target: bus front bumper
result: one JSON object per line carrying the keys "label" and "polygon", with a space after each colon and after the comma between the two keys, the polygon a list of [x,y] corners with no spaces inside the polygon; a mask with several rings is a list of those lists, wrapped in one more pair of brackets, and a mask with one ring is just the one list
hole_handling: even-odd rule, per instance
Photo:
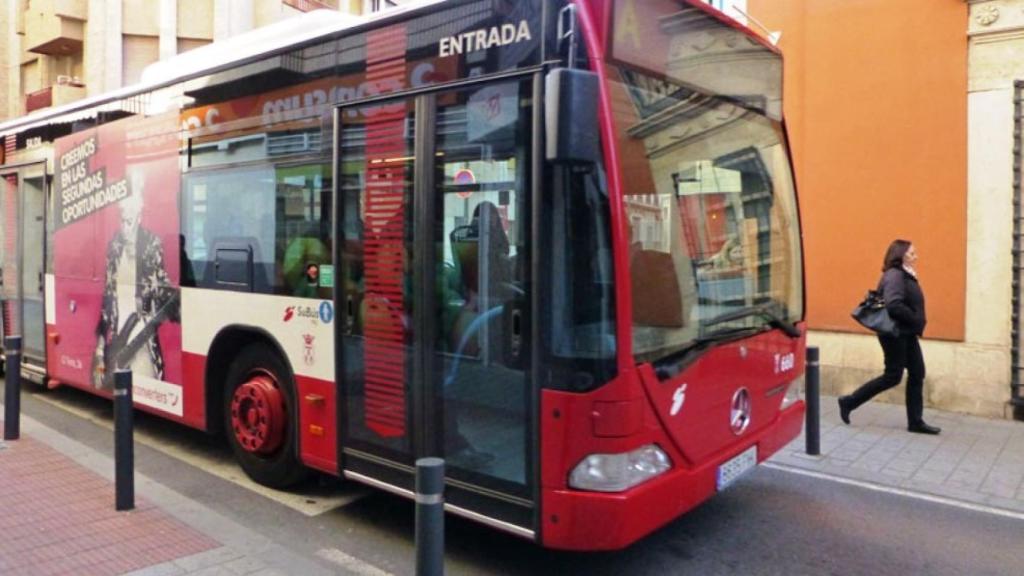
{"label": "bus front bumper", "polygon": [[749,435],[743,445],[693,468],[675,467],[667,473],[621,493],[588,492],[563,488],[544,489],[542,495],[541,542],[545,547],[570,550],[612,550],[624,548],[697,506],[717,492],[717,472],[720,465],[752,446],[757,445],[757,460],[760,464],[798,436],[804,421],[804,402],[799,402],[780,413],[773,423]]}

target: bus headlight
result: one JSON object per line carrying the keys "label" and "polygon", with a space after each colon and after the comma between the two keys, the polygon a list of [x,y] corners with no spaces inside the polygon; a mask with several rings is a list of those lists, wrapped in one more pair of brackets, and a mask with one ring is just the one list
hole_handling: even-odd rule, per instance
{"label": "bus headlight", "polygon": [[569,480],[569,486],[576,489],[605,492],[621,492],[668,471],[672,466],[670,459],[657,445],[649,444],[627,453],[613,454],[593,454],[586,457],[572,470]]}
{"label": "bus headlight", "polygon": [[804,379],[802,377],[796,379],[789,384],[786,391],[779,410],[784,410],[791,406],[803,397]]}

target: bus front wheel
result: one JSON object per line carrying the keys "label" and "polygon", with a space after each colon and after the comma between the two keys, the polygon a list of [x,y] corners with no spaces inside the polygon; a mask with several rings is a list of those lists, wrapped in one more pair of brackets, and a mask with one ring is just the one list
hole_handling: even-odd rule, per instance
{"label": "bus front wheel", "polygon": [[294,484],[304,478],[307,471],[297,457],[295,394],[287,366],[276,351],[264,344],[254,344],[243,349],[230,365],[224,390],[224,423],[228,441],[241,467],[252,480],[265,486],[281,488]]}

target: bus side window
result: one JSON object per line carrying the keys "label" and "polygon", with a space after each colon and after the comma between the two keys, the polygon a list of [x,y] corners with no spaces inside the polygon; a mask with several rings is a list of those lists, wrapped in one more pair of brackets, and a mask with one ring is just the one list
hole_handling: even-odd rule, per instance
{"label": "bus side window", "polygon": [[[273,217],[273,167],[262,166],[239,169],[197,172],[186,178],[181,232],[185,236],[184,249],[191,261],[196,286],[200,287],[262,292],[270,292],[274,284]],[[251,280],[242,283],[238,276],[239,250],[248,252],[251,259]],[[225,270],[217,271],[218,264],[224,266]]]}
{"label": "bus side window", "polygon": [[[240,290],[303,297],[330,298],[334,282],[331,255],[331,217],[329,167],[319,163],[295,166],[264,165],[233,169],[197,171],[186,177],[182,214],[183,249],[191,263],[195,285],[199,287]],[[305,273],[310,264],[317,267],[318,279],[313,285]],[[252,276],[245,282],[239,274]]]}
{"label": "bus side window", "polygon": [[[274,289],[275,294],[326,299],[332,296],[334,279],[331,249],[333,244],[331,219],[330,183],[327,165],[317,163],[297,166],[281,167],[276,169],[275,228],[275,261],[277,272]],[[315,269],[315,274],[309,273]]]}

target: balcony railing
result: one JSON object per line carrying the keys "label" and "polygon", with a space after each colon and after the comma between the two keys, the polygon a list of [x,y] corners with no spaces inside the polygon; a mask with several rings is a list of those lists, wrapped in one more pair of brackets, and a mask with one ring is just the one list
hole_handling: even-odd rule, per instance
{"label": "balcony railing", "polygon": [[46,88],[27,94],[25,106],[26,113],[30,113],[36,110],[49,107],[53,105],[53,87],[46,87]]}
{"label": "balcony railing", "polygon": [[86,88],[80,84],[57,84],[31,93],[26,95],[25,108],[26,113],[52,106],[60,106],[83,98],[87,95]]}

